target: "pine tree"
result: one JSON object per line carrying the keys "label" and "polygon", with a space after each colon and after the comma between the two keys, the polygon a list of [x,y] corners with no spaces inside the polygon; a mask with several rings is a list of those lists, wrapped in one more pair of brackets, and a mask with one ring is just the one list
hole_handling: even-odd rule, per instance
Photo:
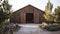
{"label": "pine tree", "polygon": [[56,9],[55,7],[55,17],[54,21],[56,22],[60,22],[60,7],[59,5]]}
{"label": "pine tree", "polygon": [[0,23],[1,23],[10,17],[10,13],[11,5],[8,4],[8,0],[4,0],[2,4],[1,2],[0,9]]}
{"label": "pine tree", "polygon": [[4,21],[9,18],[10,18],[10,10],[11,6],[8,4],[8,0],[5,0],[1,3],[2,0],[0,2],[0,34],[6,34],[4,33],[3,33],[5,28],[5,24]]}
{"label": "pine tree", "polygon": [[50,0],[49,0],[46,7],[45,8],[45,12],[44,16],[47,21],[52,21],[52,17],[54,16],[51,15],[53,6],[50,2]]}

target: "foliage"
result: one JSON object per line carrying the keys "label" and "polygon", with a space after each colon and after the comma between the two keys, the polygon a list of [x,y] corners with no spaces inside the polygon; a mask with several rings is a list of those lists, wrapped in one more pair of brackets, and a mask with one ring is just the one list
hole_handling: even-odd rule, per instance
{"label": "foliage", "polygon": [[60,25],[50,25],[43,27],[42,26],[42,25],[39,27],[45,30],[52,31],[59,31],[60,29]]}
{"label": "foliage", "polygon": [[53,20],[52,17],[54,16],[51,15],[53,6],[50,2],[50,0],[49,0],[46,7],[45,8],[45,12],[44,16],[47,21],[49,21]]}
{"label": "foliage", "polygon": [[[10,10],[11,6],[8,4],[8,0],[3,0],[0,1],[1,5],[0,3],[0,34],[6,34],[2,32],[5,32],[5,25],[4,21],[5,21],[10,18]],[[1,1],[2,1],[4,2],[1,3]]]}
{"label": "foliage", "polygon": [[1,23],[10,17],[10,10],[11,6],[9,5],[7,0],[4,0],[2,4],[1,2],[0,11],[0,23]]}
{"label": "foliage", "polygon": [[16,25],[13,29],[13,31],[17,31],[22,27],[20,26]]}
{"label": "foliage", "polygon": [[10,17],[8,15],[5,11],[4,13],[2,8],[0,8],[1,9],[0,12],[0,23],[1,23]]}
{"label": "foliage", "polygon": [[60,22],[60,9],[59,5],[56,9],[55,7],[55,17],[54,21],[56,22]]}

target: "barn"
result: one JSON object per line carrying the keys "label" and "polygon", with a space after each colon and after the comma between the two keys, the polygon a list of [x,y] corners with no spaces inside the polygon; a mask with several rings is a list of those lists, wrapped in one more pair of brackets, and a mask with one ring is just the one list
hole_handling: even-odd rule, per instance
{"label": "barn", "polygon": [[44,18],[44,14],[45,12],[29,4],[29,5],[26,6],[16,11],[11,14],[11,19],[9,20],[13,23],[17,23],[24,24],[30,23],[37,24],[42,23],[45,19]]}

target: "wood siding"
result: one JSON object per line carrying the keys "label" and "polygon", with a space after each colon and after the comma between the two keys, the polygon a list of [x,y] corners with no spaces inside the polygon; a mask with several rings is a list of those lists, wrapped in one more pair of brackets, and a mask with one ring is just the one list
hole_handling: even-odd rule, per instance
{"label": "wood siding", "polygon": [[45,20],[43,16],[44,14],[44,12],[43,11],[39,9],[34,7],[35,6],[29,5],[25,7],[23,7],[23,8],[16,11],[12,13],[11,20],[11,22],[16,23],[22,23],[22,24],[26,23],[26,13],[33,13],[34,15],[34,23],[40,23],[44,21]]}

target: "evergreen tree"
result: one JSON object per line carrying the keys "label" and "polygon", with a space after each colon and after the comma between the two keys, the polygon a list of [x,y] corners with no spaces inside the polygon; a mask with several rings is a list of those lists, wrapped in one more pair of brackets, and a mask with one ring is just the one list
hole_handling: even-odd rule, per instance
{"label": "evergreen tree", "polygon": [[1,3],[2,0],[0,0],[0,34],[5,34],[4,31],[5,33],[4,29],[5,31],[5,25],[4,21],[10,18],[10,11],[11,7],[8,3],[8,0],[5,0]]}
{"label": "evergreen tree", "polygon": [[2,4],[1,2],[0,9],[0,23],[1,23],[10,17],[10,13],[11,5],[8,4],[8,0],[4,0]]}
{"label": "evergreen tree", "polygon": [[50,0],[49,0],[46,7],[45,8],[45,12],[44,16],[47,21],[52,21],[52,17],[54,16],[51,15],[53,6],[50,2]]}
{"label": "evergreen tree", "polygon": [[60,7],[59,5],[56,9],[55,7],[55,17],[54,21],[56,22],[60,22]]}

